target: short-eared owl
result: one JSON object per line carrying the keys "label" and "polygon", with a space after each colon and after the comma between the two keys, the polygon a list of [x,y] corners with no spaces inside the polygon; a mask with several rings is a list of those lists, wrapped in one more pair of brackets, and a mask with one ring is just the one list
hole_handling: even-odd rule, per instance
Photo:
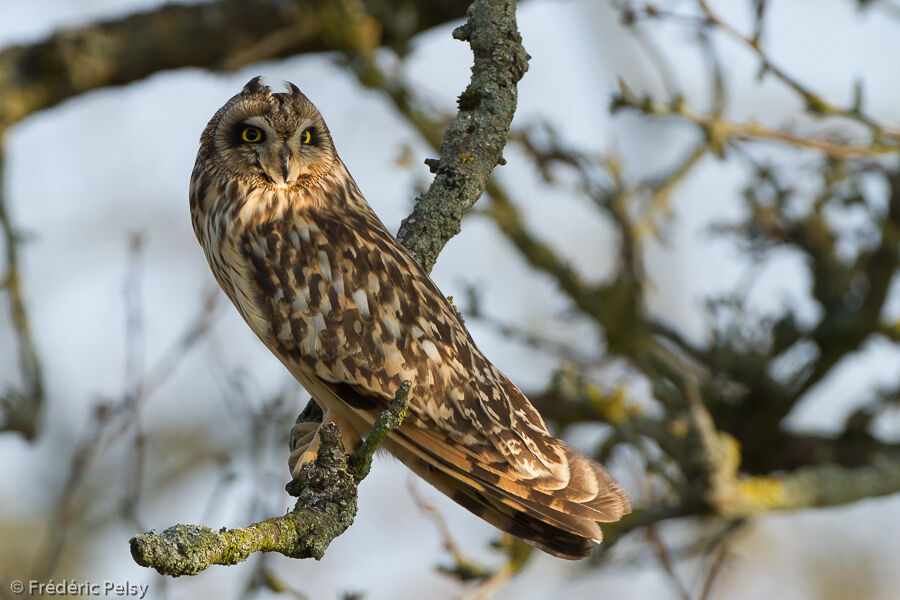
{"label": "short-eared owl", "polygon": [[[555,555],[571,559],[586,556],[602,535],[598,522],[614,522],[630,511],[629,498],[603,468],[549,434],[543,420],[518,388],[481,353],[444,295],[377,218],[336,152],[328,128],[314,105],[291,83],[287,93],[274,93],[255,77],[213,116],[203,133],[191,180],[190,203],[193,226],[217,281],[254,332],[321,405],[326,419],[340,425],[347,451],[353,451],[404,380],[412,381],[408,417],[384,444],[388,450],[421,477],[484,520]],[[318,441],[313,424],[295,426],[289,467],[295,476],[304,462],[314,457]]]}

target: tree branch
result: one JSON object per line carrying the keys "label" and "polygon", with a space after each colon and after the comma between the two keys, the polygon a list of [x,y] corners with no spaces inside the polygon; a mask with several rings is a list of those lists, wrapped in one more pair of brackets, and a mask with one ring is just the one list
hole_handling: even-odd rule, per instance
{"label": "tree branch", "polygon": [[799,135],[778,129],[774,129],[756,122],[742,123],[729,121],[716,114],[709,114],[693,109],[682,97],[666,102],[655,101],[647,97],[638,97],[620,82],[620,92],[612,101],[612,112],[624,109],[636,110],[648,116],[664,118],[674,117],[700,128],[706,137],[710,146],[722,153],[730,139],[753,142],[763,140],[781,143],[818,152],[827,157],[839,160],[846,160],[894,154],[900,152],[895,140],[890,143],[855,144]]}
{"label": "tree branch", "polygon": [[439,159],[427,162],[436,176],[429,189],[416,199],[414,210],[401,224],[397,238],[411,253],[426,271],[430,271],[439,253],[449,239],[459,232],[462,219],[482,194],[496,165],[500,163],[517,101],[517,84],[527,69],[528,56],[521,44],[515,18],[516,0],[497,1],[475,0],[468,11],[469,21],[452,33],[456,39],[468,41],[474,54],[471,83],[458,99],[459,112],[444,135]]}
{"label": "tree branch", "polygon": [[371,432],[362,445],[354,454],[349,461],[349,467],[354,479],[357,484],[368,475],[371,467],[372,458],[376,450],[390,432],[398,428],[407,414],[409,391],[412,383],[408,380],[403,382],[395,394],[394,400],[388,410],[382,412],[374,424]]}
{"label": "tree branch", "polygon": [[715,504],[719,513],[728,517],[742,517],[767,512],[842,505],[863,499],[893,494],[900,492],[900,455],[878,457],[869,465],[852,468],[847,468],[831,464],[822,464],[801,468],[785,474],[739,478],[735,477],[730,483],[717,491]]}
{"label": "tree branch", "polygon": [[255,551],[274,551],[295,558],[321,558],[327,546],[351,524],[356,512],[356,485],[348,467],[338,427],[333,423],[324,423],[319,431],[321,445],[315,462],[304,465],[299,478],[303,489],[294,509],[286,515],[272,518],[244,527],[219,531],[200,525],[175,525],[158,534],[152,531],[130,539],[132,557],[139,565],[153,568],[161,574],[175,576],[197,574],[213,564],[228,565],[244,561]]}

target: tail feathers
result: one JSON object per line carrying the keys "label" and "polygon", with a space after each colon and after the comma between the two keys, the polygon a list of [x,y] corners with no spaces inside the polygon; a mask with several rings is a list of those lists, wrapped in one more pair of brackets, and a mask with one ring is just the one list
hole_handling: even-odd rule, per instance
{"label": "tail feathers", "polygon": [[624,491],[602,466],[566,446],[566,454],[570,470],[569,486],[565,489],[566,496],[570,501],[578,503],[590,508],[599,513],[597,521],[604,522],[614,522],[619,520],[625,515],[631,512],[631,500]]}
{"label": "tail feathers", "polygon": [[557,490],[555,485],[549,489],[542,487],[540,480],[525,479],[506,462],[486,463],[482,454],[451,441],[444,435],[432,429],[424,429],[414,426],[414,419],[402,428],[403,433],[412,445],[424,450],[426,454],[438,460],[454,473],[464,474],[488,487],[500,489],[508,496],[521,501],[525,500],[548,511],[570,515],[592,522],[614,522],[630,511],[630,501],[618,485],[603,468],[579,454],[558,440],[552,440],[564,447],[570,468],[574,470],[575,477],[570,476],[570,486]]}
{"label": "tail feathers", "polygon": [[[422,429],[410,423],[405,424],[389,438],[388,449],[416,473],[469,510],[500,529],[527,541],[544,551],[563,558],[575,559],[590,555],[592,541],[602,541],[602,532],[596,522],[612,522],[629,512],[631,507],[628,497],[602,467],[555,440],[564,449],[570,470],[569,485],[561,489],[543,489],[539,480],[525,479],[508,464],[483,462],[485,456],[451,441],[434,429]],[[555,478],[551,485],[558,487]]]}
{"label": "tail feathers", "polygon": [[515,536],[554,556],[571,560],[577,560],[591,555],[593,548],[592,538],[571,533],[572,524],[552,524],[530,515],[525,507],[510,506],[488,494],[478,494],[471,488],[461,485],[443,473],[436,477],[428,477],[431,484],[468,510],[500,530]]}
{"label": "tail feathers", "polygon": [[[560,558],[575,560],[592,555],[593,541],[603,535],[595,523],[588,527],[567,515],[544,514],[538,507],[530,507],[523,503],[519,503],[493,490],[464,477],[454,477],[418,457],[408,453],[393,452],[410,469],[460,505],[500,530],[524,540],[545,552]],[[572,530],[579,530],[581,534],[572,533]]]}

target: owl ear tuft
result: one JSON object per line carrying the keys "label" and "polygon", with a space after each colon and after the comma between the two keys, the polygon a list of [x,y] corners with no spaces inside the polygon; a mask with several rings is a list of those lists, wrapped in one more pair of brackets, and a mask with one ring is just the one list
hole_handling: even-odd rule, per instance
{"label": "owl ear tuft", "polygon": [[293,83],[288,81],[284,81],[284,83],[287,88],[292,95],[303,95],[299,88]]}
{"label": "owl ear tuft", "polygon": [[271,93],[270,88],[262,84],[262,76],[256,76],[245,85],[242,91],[243,94],[256,95],[270,95]]}

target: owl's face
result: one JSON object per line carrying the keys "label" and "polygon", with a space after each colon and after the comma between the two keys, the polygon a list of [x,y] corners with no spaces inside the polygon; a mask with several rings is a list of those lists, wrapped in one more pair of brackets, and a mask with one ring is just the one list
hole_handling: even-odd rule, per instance
{"label": "owl's face", "polygon": [[218,168],[235,177],[278,188],[304,187],[330,172],[336,157],[330,133],[317,109],[293,84],[288,83],[289,93],[274,93],[257,78],[250,81],[241,92],[229,100],[214,116],[201,137],[202,154],[212,158]]}

